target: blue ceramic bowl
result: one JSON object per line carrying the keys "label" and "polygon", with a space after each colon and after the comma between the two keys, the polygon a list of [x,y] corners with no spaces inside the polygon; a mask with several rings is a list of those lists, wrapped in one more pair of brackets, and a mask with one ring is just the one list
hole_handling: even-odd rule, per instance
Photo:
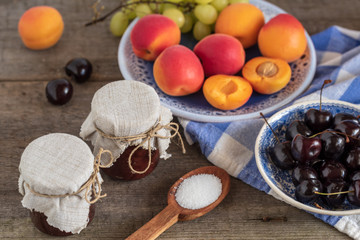
{"label": "blue ceramic bowl", "polygon": [[[346,200],[341,208],[333,209],[328,208],[319,202],[319,203],[324,209],[317,208],[313,203],[305,204],[297,201],[295,197],[295,188],[291,178],[291,171],[282,170],[275,166],[268,156],[269,149],[274,146],[277,142],[273,134],[268,126],[264,124],[256,140],[255,149],[255,155],[257,166],[264,179],[275,193],[284,201],[298,208],[308,211],[321,214],[342,216],[347,215],[360,214],[360,208],[353,206]],[[308,101],[295,104],[278,112],[268,119],[268,122],[273,129],[278,135],[281,141],[285,141],[285,134],[287,126],[294,120],[303,120],[306,111],[311,108],[319,109],[319,101]],[[334,115],[341,112],[353,114],[355,116],[360,115],[360,106],[341,101],[327,101],[322,103],[322,109],[330,111]]]}

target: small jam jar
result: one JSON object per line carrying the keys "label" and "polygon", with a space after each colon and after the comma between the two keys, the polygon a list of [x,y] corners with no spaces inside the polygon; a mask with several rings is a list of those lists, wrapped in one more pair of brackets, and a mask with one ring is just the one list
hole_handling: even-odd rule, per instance
{"label": "small jam jar", "polygon": [[86,189],[82,187],[91,180],[91,176],[95,174],[101,184],[102,180],[100,174],[94,171],[94,157],[89,147],[82,139],[68,134],[55,133],[43,136],[36,139],[27,146],[22,155],[19,167],[20,174],[19,181],[19,191],[23,196],[22,205],[30,211],[31,220],[39,230],[50,235],[57,236],[66,236],[81,232],[93,219],[95,212],[95,205],[90,203],[89,199],[93,199],[91,185],[88,187],[89,193],[85,198]]}
{"label": "small jam jar", "polygon": [[[115,179],[128,180],[134,180],[142,178],[150,174],[156,167],[160,157],[165,159],[171,156],[166,151],[170,143],[171,129],[159,127],[169,124],[172,119],[172,114],[170,110],[160,105],[160,101],[159,97],[153,88],[141,82],[130,80],[120,80],[108,84],[99,89],[95,94],[92,100],[91,107],[91,111],[81,127],[80,136],[85,140],[91,140],[95,155],[102,148],[111,151],[115,160],[110,168],[103,170],[106,174]],[[108,156],[104,156],[103,160],[105,165],[110,160]]]}

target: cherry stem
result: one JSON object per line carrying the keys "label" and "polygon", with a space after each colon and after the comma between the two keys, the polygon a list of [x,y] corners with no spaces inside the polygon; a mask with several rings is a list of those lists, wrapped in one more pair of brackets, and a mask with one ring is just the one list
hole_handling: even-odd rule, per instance
{"label": "cherry stem", "polygon": [[141,0],[134,2],[122,3],[103,16],[99,18],[96,18],[90,22],[86,23],[85,26],[88,26],[96,24],[96,23],[104,21],[107,18],[113,14],[117,11],[123,8],[125,8],[132,5],[142,4],[143,3],[148,4],[152,3],[157,4],[161,4],[165,3],[168,4],[172,4],[178,7],[182,7],[188,11],[192,10],[192,8],[194,8],[193,4],[189,2],[185,3],[181,2],[182,3],[177,3],[169,1],[164,0],[158,1],[160,0]]}
{"label": "cherry stem", "polygon": [[322,92],[325,85],[330,83],[333,81],[329,80],[325,80],[323,83],[322,88],[321,86],[320,97],[320,104],[319,109],[321,112],[322,104]]}
{"label": "cherry stem", "polygon": [[313,138],[323,133],[329,132],[332,133],[336,133],[342,135],[344,135],[346,139],[346,143],[349,143],[350,139],[348,138],[350,137],[354,139],[358,139],[357,138],[350,136],[349,137],[346,133],[335,131],[324,130],[324,131],[317,133],[309,137],[309,138]]}
{"label": "cherry stem", "polygon": [[345,191],[339,192],[327,193],[323,193],[315,191],[314,193],[320,195],[327,196],[334,195],[343,194],[355,192],[354,190],[350,191]]}
{"label": "cherry stem", "polygon": [[280,141],[277,135],[270,125],[265,117],[261,111],[260,114],[264,120],[267,125],[270,129],[273,134],[278,142],[279,144],[280,142]]}

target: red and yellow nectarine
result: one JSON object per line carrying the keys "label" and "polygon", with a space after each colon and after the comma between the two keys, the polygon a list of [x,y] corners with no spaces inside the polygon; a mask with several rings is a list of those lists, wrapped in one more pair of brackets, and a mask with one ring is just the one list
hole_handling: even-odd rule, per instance
{"label": "red and yellow nectarine", "polygon": [[296,18],[289,14],[279,14],[273,18],[262,27],[259,33],[258,40],[258,44],[261,54],[266,57],[276,58],[280,58],[288,62],[294,61],[301,57],[304,53],[306,49],[307,45],[307,41],[304,28],[300,22]]}
{"label": "red and yellow nectarine", "polygon": [[176,23],[171,19],[165,16],[158,14],[150,14],[138,20],[131,32],[130,38],[133,50],[136,56],[145,60],[152,61],[156,59],[164,49],[173,45],[179,44],[181,36],[180,30]]}
{"label": "red and yellow nectarine", "polygon": [[230,75],[235,74],[240,71],[244,64],[245,60],[245,52],[241,43],[235,38],[229,35],[223,34],[212,34],[202,39],[202,40],[197,43],[194,49],[195,54],[200,58],[204,69],[205,75],[208,76],[219,74],[223,74]]}
{"label": "red and yellow nectarine", "polygon": [[153,71],[154,78],[159,88],[165,93],[172,96],[182,96],[190,94],[198,91],[202,86],[204,79],[204,72],[200,61],[195,54],[191,50],[184,46],[180,45],[175,45],[165,49],[154,62]]}

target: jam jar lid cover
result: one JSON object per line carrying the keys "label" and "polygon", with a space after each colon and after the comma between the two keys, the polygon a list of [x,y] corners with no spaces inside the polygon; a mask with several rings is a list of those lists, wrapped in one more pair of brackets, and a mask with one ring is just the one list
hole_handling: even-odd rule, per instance
{"label": "jam jar lid cover", "polygon": [[[105,85],[96,92],[92,100],[90,113],[84,122],[81,127],[80,136],[86,140],[91,140],[94,147],[94,153],[98,152],[100,148],[110,150],[116,159],[123,153],[128,146],[135,146],[140,144],[143,139],[138,139],[130,142],[111,139],[103,136],[99,131],[109,136],[120,137],[132,136],[146,132],[158,123],[165,125],[169,123],[172,119],[172,114],[170,110],[161,106],[159,97],[154,88],[142,82],[131,80],[118,80]],[[171,139],[151,138],[151,149],[159,149],[160,157],[166,159],[171,155],[166,152]],[[170,130],[166,129],[161,129],[156,133],[163,136],[171,136]],[[147,144],[143,144],[143,148],[147,149]],[[105,156],[102,160],[106,159]]]}
{"label": "jam jar lid cover", "polygon": [[[20,173],[19,182],[19,191],[23,196],[22,205],[26,208],[40,212],[47,216],[47,221],[50,225],[58,228],[63,231],[77,233],[87,226],[89,210],[90,204],[84,199],[85,189],[76,195],[71,195],[64,197],[45,197],[40,194],[52,196],[71,194],[77,192],[90,177],[94,169],[94,157],[88,145],[82,139],[68,134],[60,133],[52,133],[38,138],[31,142],[25,149],[21,157],[19,168]],[[102,183],[100,174],[97,175]]]}

